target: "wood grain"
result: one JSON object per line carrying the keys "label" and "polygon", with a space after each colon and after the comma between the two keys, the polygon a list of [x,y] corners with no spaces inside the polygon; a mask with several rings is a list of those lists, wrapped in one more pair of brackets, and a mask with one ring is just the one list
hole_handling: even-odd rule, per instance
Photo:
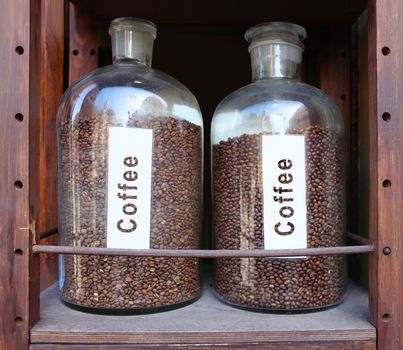
{"label": "wood grain", "polygon": [[345,188],[347,211],[346,220],[347,230],[351,230],[351,222],[352,211],[350,207],[350,180],[350,108],[350,51],[349,46],[350,32],[348,27],[344,29],[338,28],[330,28],[322,32],[322,49],[319,56],[320,82],[319,88],[329,95],[339,107],[343,117],[344,125],[344,140]]}
{"label": "wood grain", "polygon": [[199,345],[173,344],[172,346],[160,345],[162,344],[154,345],[135,344],[129,345],[47,345],[43,344],[39,345],[31,345],[29,350],[113,350],[127,350],[131,349],[136,350],[151,350],[155,349],[162,350],[171,350],[175,349],[180,350],[224,350],[228,349],[235,350],[325,350],[375,350],[376,346],[375,341],[332,341],[330,342],[286,342],[253,344],[247,344],[239,345],[230,343],[219,345]]}
{"label": "wood grain", "polygon": [[[350,192],[350,225],[349,229],[355,232],[360,232],[364,237],[368,237],[369,225],[369,200],[368,195],[370,186],[369,183],[369,149],[368,106],[369,102],[368,95],[368,13],[367,11],[361,15],[352,28],[351,43],[351,66],[350,71],[351,89],[350,148],[350,172],[349,176]],[[363,285],[368,286],[368,256],[359,255],[349,259],[349,275]]]}
{"label": "wood grain", "polygon": [[[39,192],[32,190],[39,187],[39,173],[36,168],[34,172],[31,172],[31,165],[33,161],[39,159],[39,154],[37,145],[40,127],[38,120],[41,108],[41,71],[40,67],[41,63],[41,13],[41,0],[35,0],[30,3],[31,7],[30,16],[30,69],[29,92],[30,126],[27,152],[29,153],[29,200],[28,204],[30,208],[29,212],[31,232],[30,236],[30,247],[38,241],[37,226],[36,221],[39,220],[39,203],[35,203],[36,195]],[[30,328],[38,321],[39,317],[40,271],[39,266],[42,258],[37,256],[32,253],[32,249],[30,249],[29,260],[29,311],[30,315],[29,324]]]}
{"label": "wood grain", "polygon": [[30,230],[28,198],[29,194],[28,165],[28,136],[30,121],[29,99],[30,35],[30,5],[28,0],[17,0],[13,1],[2,1],[0,15],[0,80],[1,84],[0,93],[1,112],[0,117],[0,267],[0,349],[16,349],[21,350],[28,349],[29,321],[29,297],[28,293],[29,277],[29,262]]}
{"label": "wood grain", "polygon": [[[378,175],[378,113],[377,109],[378,103],[378,91],[377,82],[378,78],[377,63],[377,0],[368,0],[368,97],[369,111],[368,120],[368,127],[369,139],[373,142],[369,142],[369,213],[369,237],[370,241],[376,244],[378,243],[378,189],[379,184]],[[369,279],[368,283],[369,289],[369,306],[371,319],[376,327],[378,323],[378,282],[379,278],[378,259],[378,250],[369,257]]]}
{"label": "wood grain", "polygon": [[251,312],[231,307],[221,302],[215,297],[211,284],[206,280],[201,298],[189,306],[177,310],[147,315],[123,316],[102,316],[76,311],[64,305],[59,298],[57,284],[41,293],[41,320],[31,329],[31,343],[102,344],[224,344],[272,343],[291,341],[299,342],[364,341],[375,342],[375,329],[368,321],[367,292],[353,284],[350,287],[345,301],[337,307],[319,312],[299,314],[272,314]]}
{"label": "wood grain", "polygon": [[[358,191],[359,195],[358,232],[363,232],[366,238],[368,236],[369,228],[372,220],[369,215],[370,199],[369,195],[370,191],[370,167],[369,162],[371,153],[369,152],[372,143],[374,143],[372,137],[370,140],[369,127],[369,105],[370,103],[368,95],[369,91],[368,86],[368,19],[368,10],[359,18],[358,29],[358,67],[359,71],[358,92],[358,137],[359,141],[358,158]],[[355,269],[360,271],[360,283],[368,287],[368,273],[369,269],[368,260],[368,256],[365,257],[361,256],[359,266]]]}
{"label": "wood grain", "polygon": [[[377,253],[371,256],[370,264],[371,314],[378,331],[378,349],[383,350],[403,350],[403,304],[402,300],[403,280],[403,216],[401,211],[403,207],[403,158],[401,152],[403,148],[403,90],[402,86],[403,78],[403,67],[402,63],[403,49],[402,31],[403,23],[403,2],[399,0],[371,0],[369,15],[369,47],[370,93],[369,98],[371,102],[370,111],[370,122],[371,142],[378,147],[371,146],[371,189],[370,196],[371,210],[370,214],[372,218],[370,238],[379,248]],[[390,113],[390,121],[385,121],[382,117],[384,113]],[[390,247],[391,254],[385,255],[382,250],[386,247]],[[383,183],[388,179],[390,183]]]}
{"label": "wood grain", "polygon": [[68,78],[69,85],[80,79],[98,67],[98,51],[99,35],[97,25],[92,21],[90,16],[83,10],[83,6],[78,6],[71,2],[69,4],[69,25],[68,48],[69,65]]}
{"label": "wood grain", "polygon": [[[373,141],[369,133],[369,104],[370,106],[368,83],[369,83],[368,66],[368,10],[360,18],[358,22],[358,63],[359,75],[358,88],[359,92],[357,105],[358,111],[358,137],[359,141],[358,150],[358,193],[359,197],[358,202],[359,210],[356,214],[356,219],[358,215],[358,232],[363,233],[367,238],[372,218],[370,218],[369,211],[370,203],[369,194],[371,190],[370,175],[371,177],[370,160],[371,153],[369,150]],[[369,271],[368,256],[360,256],[358,264],[355,264],[355,270],[360,276],[359,282],[363,285],[368,286]]]}
{"label": "wood grain", "polygon": [[[40,289],[41,291],[45,289],[54,283],[58,280],[58,254],[47,254],[40,256]],[[43,245],[58,245],[58,238],[56,234],[52,236],[42,240],[41,243]],[[38,303],[38,301],[35,302]]]}
{"label": "wood grain", "polygon": [[236,2],[229,0],[216,1],[212,0],[196,1],[177,0],[174,5],[170,2],[163,2],[156,0],[141,1],[123,0],[73,0],[74,3],[79,3],[91,10],[98,19],[109,20],[116,17],[131,16],[149,19],[161,23],[197,23],[220,24],[244,24],[248,25],[271,20],[292,21],[302,24],[306,23],[331,25],[338,24],[348,25],[352,23],[366,7],[366,0],[349,0],[329,1],[317,0],[291,1],[270,1],[252,0],[248,2],[246,7],[244,2]]}
{"label": "wood grain", "polygon": [[[31,1],[32,23],[31,37],[33,42],[31,54],[30,107],[31,111],[30,144],[30,198],[31,218],[36,234],[35,241],[39,242],[39,232],[45,231],[57,226],[57,192],[56,185],[57,181],[56,152],[56,113],[60,98],[63,92],[64,84],[64,0],[35,0]],[[37,304],[39,289],[44,289],[57,280],[57,257],[42,257],[38,259],[33,257],[30,265],[31,269],[31,305]],[[42,244],[50,242],[57,243],[54,237],[51,241],[43,239]],[[41,282],[38,286],[34,285],[40,278]],[[40,268],[43,273],[39,278]]]}

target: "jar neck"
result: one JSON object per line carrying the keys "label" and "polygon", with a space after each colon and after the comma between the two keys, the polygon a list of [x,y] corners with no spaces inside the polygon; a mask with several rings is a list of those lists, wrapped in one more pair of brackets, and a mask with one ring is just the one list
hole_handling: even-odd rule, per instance
{"label": "jar neck", "polygon": [[153,35],[147,32],[125,29],[120,30],[115,30],[111,32],[112,47],[113,63],[126,64],[130,64],[139,63],[151,67],[154,39]]}
{"label": "jar neck", "polygon": [[300,80],[300,70],[302,58],[302,48],[290,43],[284,42],[274,42],[270,41],[268,42],[258,43],[250,48],[252,71],[252,78],[253,82],[263,79],[274,78],[283,78]]}

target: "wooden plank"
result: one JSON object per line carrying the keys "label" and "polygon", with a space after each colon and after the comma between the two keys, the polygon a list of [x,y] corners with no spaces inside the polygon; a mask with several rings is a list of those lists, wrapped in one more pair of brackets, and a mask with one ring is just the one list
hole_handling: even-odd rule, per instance
{"label": "wooden plank", "polygon": [[[358,20],[358,68],[359,72],[358,91],[358,159],[356,158],[358,170],[358,212],[355,218],[358,219],[358,232],[363,233],[367,238],[370,225],[370,216],[369,212],[370,202],[369,194],[371,190],[370,173],[370,159],[371,153],[370,151],[371,143],[376,143],[370,138],[369,127],[369,110],[370,100],[368,95],[369,91],[368,86],[369,82],[368,67],[368,10]],[[368,286],[369,271],[368,256],[359,256],[359,262],[351,261],[356,265],[356,270],[359,274],[359,281],[361,285]]]}
{"label": "wooden plank", "polygon": [[378,329],[378,348],[382,350],[401,350],[403,346],[403,305],[402,301],[403,279],[403,216],[401,212],[403,205],[403,159],[401,152],[403,145],[403,120],[402,116],[403,106],[403,67],[401,59],[403,55],[403,43],[400,30],[403,26],[403,2],[399,0],[371,0],[370,5],[369,18],[370,102],[370,133],[371,142],[378,145],[376,150],[374,146],[370,149],[371,155],[371,216],[376,216],[377,220],[372,218],[370,239],[379,247],[377,254],[372,255],[370,262],[371,316]]}
{"label": "wooden plank", "polygon": [[36,80],[31,86],[33,123],[30,135],[30,143],[31,149],[30,158],[31,182],[33,186],[30,194],[31,204],[34,208],[37,232],[46,231],[57,227],[57,190],[56,186],[57,180],[56,151],[56,113],[59,102],[64,90],[64,0],[36,0],[31,3],[36,4],[37,10],[36,19],[38,23],[34,33],[38,36],[36,50],[31,56],[35,60]]}
{"label": "wooden plank", "polygon": [[[41,33],[42,31],[41,62],[40,69],[43,81],[42,90],[40,121],[40,135],[39,162],[31,162],[32,174],[39,163],[39,176],[40,182],[38,188],[40,201],[38,207],[41,215],[36,219],[37,224],[36,233],[52,229],[57,226],[57,175],[56,152],[56,111],[65,86],[65,43],[64,36],[65,0],[42,0]],[[54,255],[40,257],[40,291],[46,288],[58,280],[58,257]],[[43,244],[57,244],[58,240],[56,236],[39,241]]]}
{"label": "wooden plank", "polygon": [[29,113],[30,21],[30,7],[29,0],[17,0],[13,1],[2,1],[0,16],[0,64],[2,68],[0,72],[1,87],[0,92],[0,103],[1,107],[0,122],[0,253],[1,260],[0,267],[0,349],[28,349],[29,321],[29,301],[28,290],[30,231],[28,198],[29,194],[28,165],[28,147]]}
{"label": "wooden plank", "polygon": [[[35,0],[31,2],[32,14],[32,42],[31,62],[32,72],[30,86],[31,100],[30,104],[32,125],[30,129],[30,198],[31,218],[36,233],[35,242],[39,241],[38,233],[45,231],[57,226],[57,194],[56,183],[57,179],[56,154],[56,112],[64,86],[64,0]],[[41,279],[41,290],[57,281],[57,256],[39,258],[33,257],[31,264],[31,307],[38,303],[39,297],[39,286],[33,284]],[[43,274],[39,277],[39,270],[43,270]],[[54,237],[50,242],[57,243]],[[41,242],[46,245],[46,240]]]}
{"label": "wooden plank", "polygon": [[[39,115],[41,103],[41,71],[40,67],[41,57],[41,28],[41,0],[34,0],[29,4],[31,5],[30,24],[30,70],[29,93],[30,126],[28,138],[29,145],[27,151],[29,154],[29,187],[30,225],[32,229],[30,246],[37,242],[36,222],[38,219],[38,209],[39,205],[35,205],[33,198],[35,197],[33,189],[39,184],[39,176],[37,169],[31,173],[31,163],[38,158],[39,152],[33,152],[33,143],[31,148],[32,138],[36,143],[40,127],[37,116]],[[35,255],[31,251],[29,257],[29,295],[30,321],[29,326],[31,327],[36,323],[39,318],[39,296],[40,292],[39,283],[40,273],[39,266],[41,258]]]}
{"label": "wooden plank", "polygon": [[[327,94],[333,99],[340,109],[343,117],[344,125],[344,131],[345,167],[346,201],[347,207],[350,203],[350,170],[350,58],[350,51],[349,47],[350,31],[348,27],[346,28],[330,28],[327,30],[323,30],[321,41],[322,45],[322,49],[320,53],[319,65],[320,73],[320,84],[319,88]],[[351,211],[349,207],[347,209],[346,221],[347,229],[351,231],[350,218]]]}
{"label": "wooden plank", "polygon": [[[47,254],[40,256],[40,289],[41,291],[45,289],[54,283],[58,280],[58,254]],[[58,245],[58,238],[56,234],[52,236],[45,239],[41,240],[42,245]]]}
{"label": "wooden plank", "polygon": [[81,7],[71,2],[69,4],[69,35],[68,39],[69,75],[69,85],[96,69],[98,64],[98,49],[99,37],[97,25],[91,21],[91,17],[84,11],[82,5]]}
{"label": "wooden plank", "polygon": [[31,330],[31,343],[96,344],[223,344],[229,343],[236,344],[288,342],[292,341],[299,342],[365,341],[375,342],[375,329],[368,321],[367,295],[365,291],[355,285],[351,285],[345,301],[337,307],[316,313],[294,314],[272,314],[251,312],[234,308],[222,303],[214,296],[212,285],[206,282],[201,298],[189,306],[175,310],[156,314],[129,316],[102,316],[80,312],[69,308],[60,301],[56,284],[43,292],[41,298],[41,319]]}
{"label": "wooden plank", "polygon": [[244,2],[236,2],[229,0],[216,1],[212,0],[196,1],[177,0],[174,7],[171,2],[163,2],[156,0],[141,1],[123,0],[73,0],[73,2],[85,5],[94,13],[96,17],[105,20],[109,20],[116,17],[131,16],[150,19],[158,23],[199,23],[222,24],[243,24],[247,25],[255,23],[265,22],[269,20],[292,21],[304,24],[308,23],[315,24],[351,24],[366,7],[366,0],[347,0],[331,1],[315,0],[293,1],[270,1],[250,0],[247,7]]}
{"label": "wooden plank", "polygon": [[[378,103],[377,98],[377,80],[378,76],[377,65],[377,0],[368,0],[368,88],[369,104],[368,127],[369,139],[373,141],[369,143],[369,213],[369,240],[375,244],[378,243],[378,188],[379,184],[378,177],[378,133],[377,126],[378,114],[377,107]],[[372,323],[377,326],[378,321],[378,278],[379,274],[378,265],[378,251],[369,256],[369,278],[368,282],[369,292],[369,306]]]}
{"label": "wooden plank", "polygon": [[271,344],[248,344],[238,345],[229,343],[224,345],[197,345],[175,344],[171,346],[165,346],[160,344],[156,345],[133,345],[135,344],[127,345],[52,345],[40,344],[30,345],[30,350],[113,350],[127,350],[131,349],[136,350],[151,350],[155,349],[162,350],[171,350],[175,349],[180,350],[224,350],[228,349],[235,350],[322,350],[326,347],[326,350],[376,350],[376,345],[375,341],[338,341],[336,342],[297,342],[299,343],[282,342]]}
{"label": "wooden plank", "polygon": [[307,255],[305,256],[324,255],[338,255],[373,252],[376,248],[372,245],[346,246],[335,247],[313,248],[285,249],[265,250],[259,249],[224,250],[198,250],[154,249],[130,249],[108,248],[87,247],[67,246],[34,245],[32,249],[34,253],[55,253],[64,254],[87,255],[129,256],[158,257],[178,257],[201,258],[211,258],[234,257],[242,258],[249,257],[273,257],[296,256]]}
{"label": "wooden plank", "polygon": [[[350,71],[351,89],[350,147],[350,190],[351,194],[350,199],[350,229],[362,233],[363,237],[368,237],[369,225],[369,200],[368,195],[370,186],[369,181],[369,144],[368,107],[369,103],[368,94],[368,13],[366,10],[357,20],[352,29],[351,42],[351,50],[352,54]],[[349,276],[363,285],[368,286],[368,256],[359,255],[349,259]]]}

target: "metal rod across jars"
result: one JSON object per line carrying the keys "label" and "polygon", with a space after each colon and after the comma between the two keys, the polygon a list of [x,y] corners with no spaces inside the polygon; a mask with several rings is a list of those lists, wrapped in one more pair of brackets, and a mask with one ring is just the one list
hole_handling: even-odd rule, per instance
{"label": "metal rod across jars", "polygon": [[269,250],[183,250],[161,249],[125,249],[103,248],[79,247],[47,245],[34,245],[32,249],[34,254],[43,253],[71,254],[74,255],[98,255],[121,256],[161,257],[178,257],[201,258],[211,258],[234,257],[238,258],[257,257],[273,257],[296,256],[334,255],[339,255],[374,252],[376,249],[374,245],[368,244],[369,245],[347,246],[316,248]]}

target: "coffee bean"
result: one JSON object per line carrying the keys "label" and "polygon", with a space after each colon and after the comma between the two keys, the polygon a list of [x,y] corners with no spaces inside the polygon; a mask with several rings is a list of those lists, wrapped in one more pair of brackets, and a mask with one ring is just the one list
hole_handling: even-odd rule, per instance
{"label": "coffee bean", "polygon": [[[299,259],[262,258],[219,258],[216,263],[215,288],[220,298],[227,302],[242,306],[259,309],[290,310],[317,308],[333,305],[341,299],[345,292],[345,258],[338,256],[313,256]],[[213,145],[213,166],[215,218],[215,241],[217,249],[264,249],[263,222],[262,138],[262,134],[244,134]],[[339,246],[343,244],[344,221],[344,202],[341,139],[334,131],[318,126],[311,126],[304,129],[291,130],[290,134],[304,135],[306,151],[307,221],[308,247],[324,247]]]}
{"label": "coffee bean", "polygon": [[[61,277],[62,281],[61,298],[69,303],[90,308],[133,310],[171,305],[187,301],[197,297],[200,291],[197,260],[190,258],[156,258],[92,256],[63,256],[62,260]],[[158,249],[195,249],[199,247],[201,203],[201,145],[202,131],[200,127],[190,122],[166,116],[155,116],[144,118],[130,117],[128,127],[153,129],[151,220],[150,248]],[[59,204],[59,230],[62,244],[70,246],[93,247],[106,247],[108,136],[108,125],[119,126],[118,122],[111,111],[95,109],[90,97],[84,103],[80,112],[72,122],[61,118],[59,125]]]}

